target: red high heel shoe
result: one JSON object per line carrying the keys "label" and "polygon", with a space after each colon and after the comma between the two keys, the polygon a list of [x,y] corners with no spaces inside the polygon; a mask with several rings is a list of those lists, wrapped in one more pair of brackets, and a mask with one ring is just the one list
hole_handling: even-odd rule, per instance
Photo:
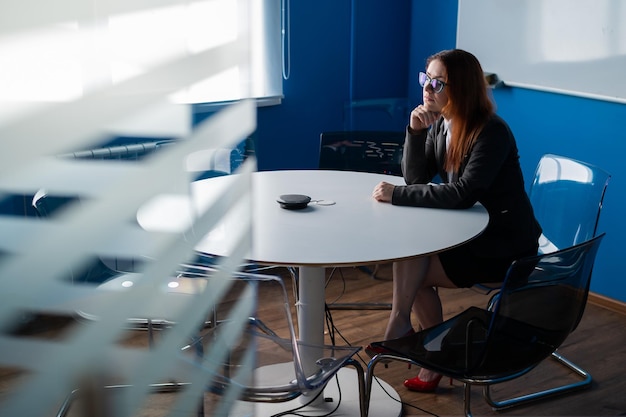
{"label": "red high heel shoe", "polygon": [[[365,349],[366,353],[372,358],[378,354],[392,354],[394,353],[388,350],[383,347],[377,346],[373,346],[370,344],[368,344]],[[414,329],[412,327],[410,330],[405,333],[402,337],[410,336],[411,335],[415,333]]]}
{"label": "red high heel shoe", "polygon": [[438,385],[443,375],[439,374],[435,379],[429,381],[425,381],[421,380],[418,376],[404,381],[404,386],[408,389],[412,391],[420,392],[425,393],[429,393],[434,392]]}

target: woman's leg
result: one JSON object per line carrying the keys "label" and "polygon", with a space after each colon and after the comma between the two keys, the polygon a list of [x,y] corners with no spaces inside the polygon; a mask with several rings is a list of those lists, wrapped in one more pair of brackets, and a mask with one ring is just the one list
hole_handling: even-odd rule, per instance
{"label": "woman's leg", "polygon": [[385,339],[390,339],[400,337],[407,333],[411,328],[411,310],[415,313],[422,328],[434,326],[442,321],[442,309],[439,297],[434,287],[456,288],[446,275],[437,255],[432,256],[416,258],[404,261],[394,262],[393,267],[393,280],[392,309],[385,334]]}
{"label": "woman's leg", "polygon": [[[418,258],[393,263],[393,292],[392,309],[385,334],[385,340],[404,336],[411,328],[411,311],[415,314],[422,328],[432,327],[442,322],[443,318],[441,301],[435,287],[455,288],[456,287],[448,278],[437,255],[428,257]],[[421,381],[427,382],[439,378],[438,374],[422,368],[418,376]]]}
{"label": "woman's leg", "polygon": [[412,307],[412,311],[417,318],[421,329],[425,329],[437,325],[443,321],[442,305],[436,287],[424,287],[419,289],[415,295]]}
{"label": "woman's leg", "polygon": [[412,310],[416,316],[422,329],[425,329],[437,325],[443,321],[442,305],[440,299],[437,288],[441,287],[446,288],[457,288],[449,279],[445,273],[438,256],[429,257],[429,267],[423,280],[422,283],[416,292],[413,299]]}
{"label": "woman's leg", "polygon": [[422,257],[393,263],[393,281],[392,308],[385,333],[385,340],[391,339],[403,336],[412,328],[411,319],[411,310],[414,303],[415,296],[419,290],[426,275],[430,262],[430,257]]}
{"label": "woman's leg", "polygon": [[[457,288],[446,275],[437,255],[431,257],[428,270],[422,282],[422,285],[415,294],[412,306],[412,311],[416,316],[422,329],[428,328],[440,324],[443,320],[442,304],[437,289],[438,287],[449,288]],[[439,375],[432,371],[422,368],[418,376],[421,381],[427,382],[436,379]]]}

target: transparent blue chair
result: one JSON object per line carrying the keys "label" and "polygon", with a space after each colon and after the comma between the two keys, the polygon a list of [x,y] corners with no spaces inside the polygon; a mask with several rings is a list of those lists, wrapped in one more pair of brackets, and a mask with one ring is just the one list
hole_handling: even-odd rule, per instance
{"label": "transparent blue chair", "polygon": [[[364,416],[365,389],[363,367],[353,357],[362,347],[305,344],[297,340],[289,301],[282,278],[276,276],[233,271],[226,278],[223,272],[213,268],[195,264],[181,265],[179,273],[168,284],[169,291],[189,296],[209,291],[212,304],[204,321],[190,339],[181,340],[181,348],[167,381],[149,384],[152,392],[175,392],[183,390],[183,396],[172,401],[178,402],[184,399],[184,389],[201,384],[204,399],[199,403],[180,405],[186,409],[198,408],[196,415],[247,415],[251,403],[286,403],[304,395],[307,400],[298,402],[293,408],[306,407],[309,401],[321,403],[323,408],[333,408],[348,400],[340,396],[327,403],[321,396],[327,386],[344,366],[351,366],[356,369],[354,383],[360,393],[351,406]],[[84,394],[79,388],[69,394],[56,417],[64,417]],[[106,384],[100,389],[113,392],[131,388],[127,383]],[[125,291],[114,279],[101,284],[101,289],[114,284],[110,290]],[[166,312],[177,308],[172,304],[156,307]],[[169,321],[164,329],[177,327],[177,322]],[[123,279],[131,281],[134,274],[126,274]]]}
{"label": "transparent blue chair", "polygon": [[596,235],[605,193],[611,176],[607,171],[588,163],[557,155],[547,154],[542,157],[538,165],[529,195],[536,217],[543,229],[543,234],[540,239],[539,253],[547,253],[574,245],[588,240]]}
{"label": "transparent blue chair", "polygon": [[[611,177],[610,173],[594,165],[567,157],[547,153],[539,161],[529,192],[529,196],[535,215],[543,230],[539,240],[538,254],[544,254],[554,252],[586,241],[596,236],[605,194]],[[589,373],[554,350],[550,356],[583,380],[563,385],[559,390],[577,389],[591,386],[592,378]],[[499,294],[500,285],[496,284],[477,284],[472,288],[485,294],[496,293],[489,302],[489,308],[493,308]],[[530,398],[541,398],[549,394],[535,393]]]}
{"label": "transparent blue chair", "polygon": [[545,359],[551,356],[577,326],[585,308],[594,261],[604,233],[588,241],[558,251],[517,260],[511,266],[494,304],[489,308],[472,307],[438,325],[401,338],[372,343],[390,353],[376,355],[369,363],[366,375],[366,388],[368,393],[371,388],[376,364],[382,361],[396,360],[412,363],[464,382],[464,410],[466,416],[471,417],[470,401],[472,385],[483,385],[483,397],[494,409],[499,410],[549,396],[584,388],[586,384],[573,385],[499,401],[493,399],[490,390],[491,386],[520,377],[528,372]]}
{"label": "transparent blue chair", "polygon": [[[596,235],[604,198],[611,176],[607,171],[591,164],[566,157],[552,154],[545,154],[539,161],[528,193],[535,216],[544,231],[539,239],[538,254],[547,253],[571,246],[589,240]],[[478,284],[472,287],[480,293],[488,294],[499,289],[499,284]]]}
{"label": "transparent blue chair", "polygon": [[[124,273],[111,267],[100,258],[96,256],[92,261],[83,266],[82,270],[68,270],[68,279],[77,284],[91,284],[98,285]],[[79,198],[72,196],[57,196],[49,195],[46,190],[40,189],[33,197],[31,204],[38,217],[42,219],[46,219],[54,216],[65,208],[75,204],[79,203]]]}
{"label": "transparent blue chair", "polygon": [[[342,401],[341,394],[330,402],[318,397],[343,367],[352,365],[356,370],[356,383],[359,389],[358,403],[353,405],[364,415],[365,388],[363,367],[353,358],[362,348],[358,346],[310,345],[297,340],[292,317],[291,305],[283,280],[279,277],[266,274],[239,273],[229,291],[220,298],[209,321],[216,325],[203,328],[199,337],[182,356],[187,366],[206,371],[207,379],[212,381],[207,387],[208,395],[220,395],[234,386],[241,393],[234,408],[236,414],[237,407],[246,407],[245,403],[285,403],[305,395],[294,407],[299,409],[317,401],[330,412]],[[223,332],[229,332],[229,317],[232,307],[250,287],[257,296],[254,315],[248,318],[248,324],[244,331],[225,336]],[[196,265],[187,267],[183,276],[211,280],[211,269]],[[229,338],[232,344],[229,348],[230,354],[224,355],[214,349],[214,340]],[[252,363],[252,372],[246,373],[245,368]],[[216,410],[203,410],[210,416]],[[261,410],[255,415],[266,415]],[[210,405],[211,401],[206,400],[205,404]]]}

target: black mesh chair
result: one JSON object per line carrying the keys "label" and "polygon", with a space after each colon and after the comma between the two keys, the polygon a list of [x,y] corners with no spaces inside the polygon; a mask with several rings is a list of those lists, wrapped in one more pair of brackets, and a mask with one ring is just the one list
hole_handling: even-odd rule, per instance
{"label": "black mesh chair", "polygon": [[[405,136],[405,132],[401,131],[333,131],[320,134],[320,148],[319,169],[353,171],[402,176],[401,165]],[[391,303],[362,302],[358,303],[344,303],[334,302],[327,305],[329,309],[340,310],[391,310]],[[377,266],[372,270],[365,267],[359,268],[374,278],[378,270]]]}
{"label": "black mesh chair", "polygon": [[405,135],[403,131],[337,131],[333,132],[325,132],[320,135],[320,152],[319,169],[343,170],[387,174],[401,176],[401,164]]}
{"label": "black mesh chair", "polygon": [[588,386],[585,382],[500,401],[492,400],[489,386],[517,378],[531,370],[542,361],[551,356],[577,326],[583,314],[588,294],[592,269],[597,251],[604,234],[590,240],[559,251],[518,260],[512,264],[494,305],[492,309],[472,307],[434,327],[397,339],[372,343],[390,353],[376,355],[369,363],[366,375],[366,390],[371,390],[376,364],[382,361],[396,360],[413,363],[464,383],[465,388],[464,399],[466,416],[471,416],[470,403],[471,385],[482,385],[484,398],[494,409],[498,410],[553,395],[568,392]]}

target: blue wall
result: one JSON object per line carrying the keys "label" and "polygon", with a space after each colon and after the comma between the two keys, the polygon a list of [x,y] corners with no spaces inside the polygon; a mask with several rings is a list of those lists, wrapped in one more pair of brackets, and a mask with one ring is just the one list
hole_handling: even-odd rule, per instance
{"label": "blue wall", "polygon": [[[408,88],[410,0],[395,0],[381,7],[379,0],[322,0],[314,2],[291,1],[291,75],[283,84],[285,98],[280,106],[260,108],[256,138],[256,150],[260,170],[317,168],[319,155],[319,134],[324,131],[341,130],[350,127],[353,114],[345,108],[351,101],[387,98],[406,98]],[[385,111],[377,111],[373,118],[381,121],[376,127],[402,130],[407,116],[405,107],[396,117],[388,116]],[[366,129],[374,126],[352,124],[352,128]]]}
{"label": "blue wall", "polygon": [[[256,137],[256,149],[260,170],[317,168],[319,135],[322,131],[358,128],[402,129],[406,123],[409,111],[421,101],[421,92],[415,74],[423,69],[426,57],[434,52],[456,46],[457,0],[399,0],[383,3],[378,0],[322,0],[315,2],[291,2],[291,77],[284,82],[285,99],[280,106],[260,108]],[[626,222],[619,210],[623,206],[626,165],[622,163],[626,145],[623,123],[626,118],[626,105],[517,88],[502,88],[493,91],[499,114],[508,121],[517,139],[525,178],[529,183],[541,154],[555,153],[591,162],[611,172],[613,176],[607,192],[599,229],[608,232],[597,259],[591,291],[626,302],[626,280],[622,276],[619,249],[626,246]],[[346,111],[346,103],[356,100],[390,98],[407,98],[407,107],[390,115],[384,113],[364,118],[356,112]]]}

